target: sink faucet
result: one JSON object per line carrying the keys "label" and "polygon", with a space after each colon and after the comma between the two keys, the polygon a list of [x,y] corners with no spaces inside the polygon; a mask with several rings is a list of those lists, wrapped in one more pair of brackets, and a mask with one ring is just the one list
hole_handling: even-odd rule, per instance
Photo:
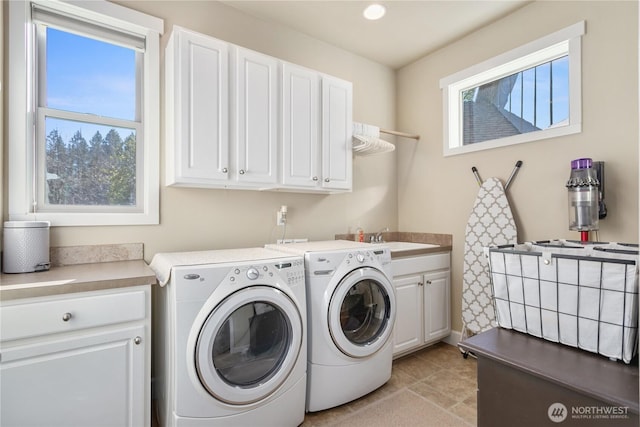
{"label": "sink faucet", "polygon": [[[379,231],[375,236],[375,242],[384,242],[382,234],[384,232],[388,232],[390,228],[386,227],[385,228]],[[372,240],[373,242],[374,238],[372,235]]]}

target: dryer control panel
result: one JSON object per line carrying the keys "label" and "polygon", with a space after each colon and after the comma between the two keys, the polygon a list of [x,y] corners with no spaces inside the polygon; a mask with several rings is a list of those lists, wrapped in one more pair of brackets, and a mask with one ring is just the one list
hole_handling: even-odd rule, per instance
{"label": "dryer control panel", "polygon": [[308,269],[307,274],[310,276],[331,276],[338,271],[344,270],[346,271],[363,266],[371,266],[385,271],[391,263],[390,251],[385,248],[375,248],[377,249],[365,250],[318,253],[309,253],[305,255],[308,260]]}

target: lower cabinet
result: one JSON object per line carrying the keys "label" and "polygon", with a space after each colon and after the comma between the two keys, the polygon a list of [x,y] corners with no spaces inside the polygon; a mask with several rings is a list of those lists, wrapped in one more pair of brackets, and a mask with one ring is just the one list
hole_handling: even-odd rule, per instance
{"label": "lower cabinet", "polygon": [[0,314],[0,375],[2,379],[0,383],[0,424],[8,426],[150,426],[150,285],[114,290],[96,291],[51,297],[27,298],[2,302]]}
{"label": "lower cabinet", "polygon": [[394,357],[411,352],[442,339],[449,335],[451,331],[450,308],[450,252],[434,254],[392,259],[393,283],[396,293],[396,319],[394,329]]}

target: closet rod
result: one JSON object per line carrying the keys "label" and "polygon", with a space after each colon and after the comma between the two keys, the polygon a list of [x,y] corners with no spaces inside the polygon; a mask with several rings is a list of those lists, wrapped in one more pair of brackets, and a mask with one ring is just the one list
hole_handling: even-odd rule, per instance
{"label": "closet rod", "polygon": [[420,136],[419,135],[409,134],[402,132],[390,130],[380,129],[380,132],[392,135],[419,140]]}

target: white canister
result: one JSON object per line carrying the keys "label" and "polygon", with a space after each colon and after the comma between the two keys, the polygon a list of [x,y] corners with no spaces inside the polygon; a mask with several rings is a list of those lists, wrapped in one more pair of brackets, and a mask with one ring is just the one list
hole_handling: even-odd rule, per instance
{"label": "white canister", "polygon": [[3,238],[3,269],[4,273],[24,273],[48,270],[50,265],[49,250],[49,233],[50,223],[47,221],[4,221]]}

